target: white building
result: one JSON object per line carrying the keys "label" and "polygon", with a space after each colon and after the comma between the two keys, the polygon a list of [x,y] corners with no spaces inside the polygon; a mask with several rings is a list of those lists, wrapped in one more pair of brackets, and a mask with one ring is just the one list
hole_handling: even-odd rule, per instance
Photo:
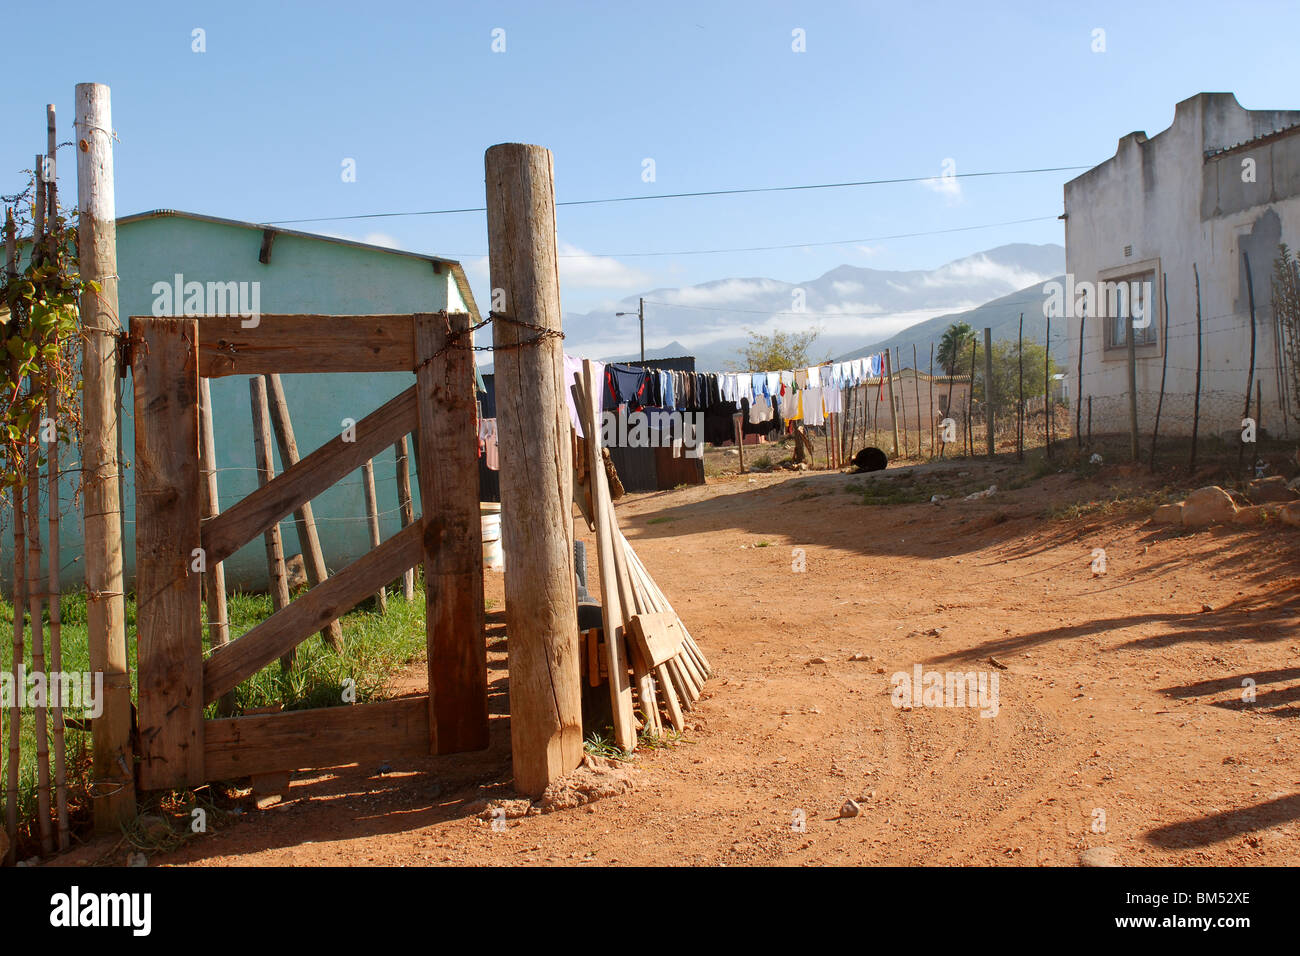
{"label": "white building", "polygon": [[[1160,434],[1190,435],[1197,366],[1197,304],[1194,268],[1199,275],[1202,328],[1200,434],[1240,430],[1250,365],[1251,325],[1245,257],[1249,258],[1255,304],[1255,378],[1262,390],[1261,425],[1273,434],[1298,432],[1295,420],[1284,424],[1284,410],[1294,417],[1296,404],[1286,396],[1287,362],[1271,308],[1270,279],[1280,243],[1300,248],[1300,110],[1246,110],[1231,93],[1202,93],[1177,104],[1172,126],[1151,138],[1137,131],[1120,138],[1115,156],[1064,185],[1067,281],[1063,291],[1046,287],[1047,305],[1067,315],[1070,390],[1086,404],[1091,396],[1094,433],[1125,433],[1129,430],[1126,316],[1134,315],[1139,429],[1149,437],[1164,374],[1166,378]],[[1081,314],[1083,318],[1082,381],[1078,388]],[[1167,332],[1164,288],[1167,282]]]}

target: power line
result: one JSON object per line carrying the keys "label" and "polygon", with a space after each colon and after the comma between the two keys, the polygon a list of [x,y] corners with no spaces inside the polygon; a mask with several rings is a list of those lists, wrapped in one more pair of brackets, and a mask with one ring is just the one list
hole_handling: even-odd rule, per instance
{"label": "power line", "polygon": [[[1076,165],[1025,169],[985,171],[969,173],[957,173],[937,177],[932,175],[844,182],[765,187],[752,187],[566,201],[557,202],[556,206],[579,206],[702,197],[832,189],[906,183],[935,182],[939,180],[1034,174],[1087,169],[1091,166]],[[313,222],[348,221],[367,219],[441,215],[486,212],[486,207],[465,207],[448,209],[301,218],[268,222],[267,225],[284,225]]]}

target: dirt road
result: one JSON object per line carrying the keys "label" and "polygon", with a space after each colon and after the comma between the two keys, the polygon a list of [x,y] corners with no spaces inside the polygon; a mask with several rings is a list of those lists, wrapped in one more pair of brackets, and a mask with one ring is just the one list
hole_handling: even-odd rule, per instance
{"label": "dirt road", "polygon": [[[1108,846],[1121,864],[1297,864],[1300,860],[1300,766],[1296,731],[1300,708],[1297,531],[1284,527],[1187,532],[1154,527],[1143,517],[1095,510],[1075,517],[1048,517],[1051,506],[1105,494],[1105,479],[1058,473],[1009,491],[1012,475],[993,466],[968,464],[913,479],[889,472],[924,503],[862,505],[862,479],[836,474],[747,476],[619,502],[618,515],[633,542],[717,669],[684,742],[638,754],[637,790],[574,810],[518,819],[499,832],[475,815],[484,798],[511,797],[502,616],[489,613],[494,745],[487,753],[403,764],[380,776],[381,753],[365,766],[297,776],[289,802],[222,828],[153,863],[213,865],[646,864],[1077,864],[1082,849]],[[895,706],[891,678],[921,672],[977,672],[997,681],[996,707]],[[989,498],[967,502],[959,495],[997,481],[1005,487]],[[838,818],[848,797],[861,803],[860,816]],[[501,578],[489,576],[488,594],[500,609]],[[932,485],[954,495],[935,505],[924,494]],[[1255,702],[1242,701],[1246,679],[1254,680]],[[1105,573],[1093,573],[1098,548],[1105,550]]]}

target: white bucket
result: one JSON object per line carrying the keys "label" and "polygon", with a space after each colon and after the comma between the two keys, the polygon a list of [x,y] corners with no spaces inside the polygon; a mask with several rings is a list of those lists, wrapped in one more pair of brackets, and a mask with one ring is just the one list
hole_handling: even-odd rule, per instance
{"label": "white bucket", "polygon": [[481,516],[483,561],[486,568],[495,571],[503,571],[503,554],[501,544],[501,525],[500,504],[493,502],[480,502]]}

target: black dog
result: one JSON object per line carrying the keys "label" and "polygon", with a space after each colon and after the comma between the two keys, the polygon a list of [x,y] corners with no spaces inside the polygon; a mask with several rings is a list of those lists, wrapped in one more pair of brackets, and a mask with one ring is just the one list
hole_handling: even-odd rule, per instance
{"label": "black dog", "polygon": [[888,460],[886,454],[880,449],[873,447],[867,447],[858,452],[853,459],[854,466],[860,472],[870,472],[883,470],[887,468]]}

